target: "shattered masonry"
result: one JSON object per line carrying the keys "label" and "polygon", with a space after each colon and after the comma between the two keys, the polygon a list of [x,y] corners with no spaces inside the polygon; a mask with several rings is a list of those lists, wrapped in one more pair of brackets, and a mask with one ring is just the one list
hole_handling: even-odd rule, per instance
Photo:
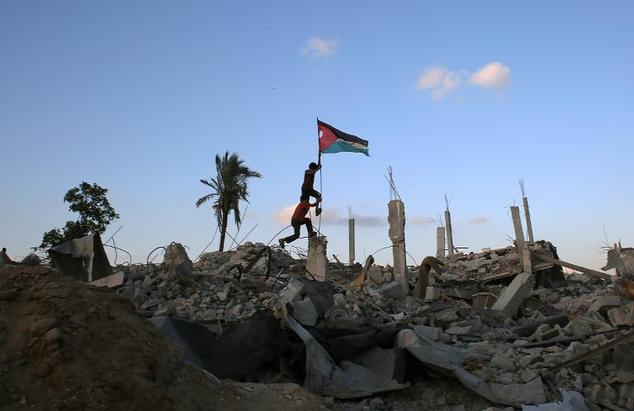
{"label": "shattered masonry", "polygon": [[[87,288],[78,282],[64,283],[52,273],[37,272],[55,289],[97,290],[129,303],[132,310],[152,321],[156,330],[183,350],[185,361],[217,378],[207,384],[225,384],[225,379],[251,382],[254,391],[271,383],[299,384],[316,395],[304,409],[348,409],[351,400],[368,409],[502,409],[507,406],[538,410],[540,404],[549,404],[550,409],[631,409],[634,405],[634,333],[634,308],[627,271],[614,282],[594,271],[564,275],[555,247],[549,242],[524,243],[530,261],[523,261],[519,246],[467,254],[455,253],[439,259],[444,265],[428,272],[424,298],[415,296],[420,267],[403,267],[405,277],[399,277],[398,268],[377,266],[369,256],[366,266],[326,262],[326,238],[313,238],[314,262],[294,259],[282,250],[248,242],[234,251],[206,253],[193,264],[182,245],[175,243],[166,246],[164,263],[117,268],[112,275],[96,280],[99,286],[114,287],[117,297],[107,288]],[[23,297],[16,275],[0,277],[0,303],[6,308]],[[56,320],[42,325],[55,338],[59,334],[70,341],[74,323]],[[0,342],[13,341],[15,324],[0,316]],[[630,263],[629,249],[617,248],[611,258],[623,272]],[[8,377],[17,366],[0,349],[0,365]],[[102,321],[116,321],[125,314],[111,312]],[[402,209],[395,220],[398,228],[404,219]],[[51,363],[52,376],[63,362]],[[297,391],[302,399],[314,394]],[[394,235],[395,245],[405,238]],[[290,405],[281,400],[279,407]]]}

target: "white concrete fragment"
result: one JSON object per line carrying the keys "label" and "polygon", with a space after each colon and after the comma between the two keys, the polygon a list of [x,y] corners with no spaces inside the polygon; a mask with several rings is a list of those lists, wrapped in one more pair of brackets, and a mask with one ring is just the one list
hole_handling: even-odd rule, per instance
{"label": "white concrete fragment", "polygon": [[285,302],[290,303],[297,301],[301,299],[301,295],[304,290],[304,284],[296,279],[292,279],[288,284],[280,293],[280,296]]}
{"label": "white concrete fragment", "polygon": [[522,273],[517,275],[509,285],[502,293],[496,302],[491,308],[492,310],[502,312],[509,316],[513,316],[516,315],[524,300],[529,296],[534,284],[534,277],[528,273]]}
{"label": "white concrete fragment", "polygon": [[306,326],[315,326],[319,317],[317,310],[311,299],[306,297],[302,300],[291,303],[293,317],[302,324]]}

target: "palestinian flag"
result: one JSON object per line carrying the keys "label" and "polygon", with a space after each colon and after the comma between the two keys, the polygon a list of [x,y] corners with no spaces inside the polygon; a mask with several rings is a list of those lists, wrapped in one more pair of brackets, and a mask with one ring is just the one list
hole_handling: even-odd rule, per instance
{"label": "palestinian flag", "polygon": [[369,156],[368,145],[368,141],[347,133],[343,132],[324,122],[317,120],[318,125],[319,145],[320,153],[325,153],[353,152],[362,153]]}

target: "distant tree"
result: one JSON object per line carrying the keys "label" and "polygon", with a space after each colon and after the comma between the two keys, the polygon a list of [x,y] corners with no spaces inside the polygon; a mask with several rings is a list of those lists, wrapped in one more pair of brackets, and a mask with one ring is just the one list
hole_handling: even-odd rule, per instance
{"label": "distant tree", "polygon": [[75,221],[67,221],[65,225],[62,229],[56,228],[44,233],[40,248],[49,248],[60,244],[71,239],[82,237],[89,234],[102,234],[110,223],[119,218],[119,216],[109,202],[106,196],[108,190],[99,186],[95,183],[92,185],[83,181],[78,187],[71,188],[64,196],[64,202],[70,203],[69,210],[79,214],[79,218]]}
{"label": "distant tree", "polygon": [[239,207],[240,200],[248,201],[248,195],[247,184],[249,178],[260,178],[261,174],[248,168],[235,152],[231,154],[227,151],[224,156],[216,155],[215,160],[217,176],[209,180],[200,179],[201,183],[212,188],[212,192],[200,198],[196,202],[196,208],[213,199],[213,208],[221,234],[220,239],[219,251],[223,251],[229,214],[233,211],[234,215],[235,223],[239,228],[241,221],[241,217]]}

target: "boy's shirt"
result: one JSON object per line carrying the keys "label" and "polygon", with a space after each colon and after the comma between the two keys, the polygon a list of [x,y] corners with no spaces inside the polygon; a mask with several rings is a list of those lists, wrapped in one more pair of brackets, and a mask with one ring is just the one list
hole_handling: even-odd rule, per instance
{"label": "boy's shirt", "polygon": [[292,217],[292,220],[298,220],[300,221],[304,219],[309,211],[310,205],[309,201],[301,201],[296,207]]}

